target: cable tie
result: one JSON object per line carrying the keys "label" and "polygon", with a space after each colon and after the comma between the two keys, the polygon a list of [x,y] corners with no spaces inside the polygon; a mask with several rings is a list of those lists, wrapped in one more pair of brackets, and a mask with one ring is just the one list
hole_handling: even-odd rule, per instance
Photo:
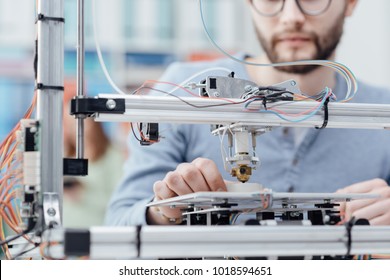
{"label": "cable tie", "polygon": [[48,17],[43,14],[39,13],[37,17],[35,23],[37,23],[39,21],[52,21],[61,22],[65,23],[65,18],[57,17]]}
{"label": "cable tie", "polygon": [[136,240],[137,254],[137,258],[140,258],[141,254],[141,235],[142,225],[138,225],[136,228]]}
{"label": "cable tie", "polygon": [[41,83],[37,83],[36,88],[36,89],[41,90],[53,90],[64,91],[64,87],[62,86],[55,86],[45,85]]}
{"label": "cable tie", "polygon": [[355,217],[353,217],[345,224],[347,237],[348,238],[347,241],[346,247],[347,245],[347,250],[346,257],[348,258],[350,255],[352,244],[352,229],[355,224]]}
{"label": "cable tie", "polygon": [[319,129],[325,129],[327,127],[329,119],[329,110],[328,106],[330,99],[330,97],[327,97],[323,106],[324,108],[324,121],[322,126],[320,127],[317,126],[314,128]]}
{"label": "cable tie", "polygon": [[262,103],[266,111],[268,110],[267,107],[267,98],[265,95],[262,99]]}

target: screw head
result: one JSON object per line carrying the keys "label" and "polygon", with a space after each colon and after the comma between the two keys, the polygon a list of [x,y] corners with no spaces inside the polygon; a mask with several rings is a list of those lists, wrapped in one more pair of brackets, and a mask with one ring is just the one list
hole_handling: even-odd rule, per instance
{"label": "screw head", "polygon": [[330,216],[329,215],[325,215],[324,219],[324,223],[326,224],[330,222],[331,220]]}
{"label": "screw head", "polygon": [[50,216],[55,216],[56,214],[56,210],[54,208],[50,208],[47,210],[47,214]]}
{"label": "screw head", "polygon": [[301,214],[298,212],[290,212],[290,216],[293,217],[297,217]]}
{"label": "screw head", "polygon": [[116,108],[116,104],[115,100],[111,99],[107,100],[106,104],[106,108],[110,110],[114,110]]}
{"label": "screw head", "polygon": [[215,97],[219,97],[220,95],[220,93],[216,92],[214,94]]}
{"label": "screw head", "polygon": [[292,82],[291,80],[291,85],[293,86],[297,85],[297,82],[293,80]]}

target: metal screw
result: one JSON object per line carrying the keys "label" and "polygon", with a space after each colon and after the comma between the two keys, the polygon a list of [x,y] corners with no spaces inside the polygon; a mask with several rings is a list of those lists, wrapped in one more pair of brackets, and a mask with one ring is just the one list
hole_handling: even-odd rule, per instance
{"label": "metal screw", "polygon": [[216,92],[214,94],[215,97],[219,97],[220,95],[220,93]]}
{"label": "metal screw", "polygon": [[297,84],[296,81],[292,80],[294,81],[291,81],[291,85],[294,86]]}
{"label": "metal screw", "polygon": [[47,214],[50,216],[55,216],[56,214],[56,210],[54,208],[50,208],[47,210]]}
{"label": "metal screw", "polygon": [[331,219],[329,215],[326,215],[324,218],[324,222],[325,224],[329,223]]}
{"label": "metal screw", "polygon": [[292,217],[297,217],[301,214],[298,212],[291,212],[290,215]]}
{"label": "metal screw", "polygon": [[114,100],[110,99],[108,100],[107,100],[106,104],[106,108],[110,110],[114,110],[116,107],[116,102]]}

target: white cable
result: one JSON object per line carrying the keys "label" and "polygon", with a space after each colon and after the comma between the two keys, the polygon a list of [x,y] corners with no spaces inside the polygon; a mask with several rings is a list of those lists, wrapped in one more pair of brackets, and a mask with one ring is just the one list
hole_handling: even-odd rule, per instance
{"label": "white cable", "polygon": [[[92,11],[93,23],[94,39],[97,53],[100,65],[101,65],[103,72],[106,78],[110,84],[114,89],[116,91],[121,94],[125,95],[128,93],[126,93],[119,88],[114,82],[111,77],[108,71],[105,63],[103,58],[99,42],[98,41],[98,36],[96,20],[96,11],[95,0],[92,0]],[[210,68],[199,72],[193,75],[174,88],[169,92],[171,94],[195,79],[196,78],[210,72],[221,71],[225,72],[229,74],[233,71],[223,67],[213,67],[215,68]]]}
{"label": "white cable", "polygon": [[128,94],[123,91],[115,84],[107,70],[102,54],[99,42],[98,41],[98,36],[96,24],[96,17],[95,4],[95,0],[92,0],[92,17],[93,25],[94,39],[97,53],[100,65],[101,65],[103,72],[106,78],[110,84],[116,92],[123,95],[127,95]]}

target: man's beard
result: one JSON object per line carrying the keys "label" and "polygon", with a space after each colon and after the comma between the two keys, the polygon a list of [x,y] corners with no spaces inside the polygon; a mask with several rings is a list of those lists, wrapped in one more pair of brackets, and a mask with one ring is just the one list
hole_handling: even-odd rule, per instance
{"label": "man's beard", "polygon": [[[292,33],[303,33],[310,37],[315,46],[316,52],[311,58],[308,58],[308,60],[327,60],[333,54],[339,43],[343,33],[344,19],[344,13],[341,13],[340,17],[337,18],[334,25],[320,38],[316,33],[312,32],[308,33],[301,30],[301,28],[291,29],[284,31],[283,34],[287,34]],[[272,38],[271,43],[267,42],[267,41],[256,27],[257,36],[261,44],[271,63],[275,63],[290,62],[282,59],[276,50],[276,46],[278,42],[278,36],[283,35],[281,34],[275,34]],[[275,67],[278,71],[294,74],[305,74],[309,73],[313,71],[319,67],[318,65],[302,65],[298,66],[287,66]]]}

